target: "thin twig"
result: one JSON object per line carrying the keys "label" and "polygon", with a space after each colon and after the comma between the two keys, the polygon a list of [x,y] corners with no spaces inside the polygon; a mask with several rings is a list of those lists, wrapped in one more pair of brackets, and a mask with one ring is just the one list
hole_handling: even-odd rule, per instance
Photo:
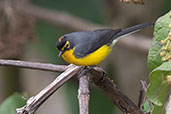
{"label": "thin twig", "polygon": [[17,67],[26,68],[38,70],[48,71],[57,72],[61,72],[65,71],[68,67],[64,65],[47,64],[43,63],[30,62],[15,60],[6,60],[0,59],[0,66],[15,66]]}
{"label": "thin twig", "polygon": [[140,91],[138,103],[138,107],[141,108],[144,104],[146,100],[146,96],[147,86],[146,82],[141,80],[140,83],[141,86]]}
{"label": "thin twig", "polygon": [[129,98],[121,93],[121,92],[111,80],[107,77],[105,72],[104,71],[104,70],[97,68],[95,69],[97,70],[94,69],[90,71],[91,75],[92,75],[91,79],[96,85],[96,86],[100,88],[104,93],[112,102],[114,104],[125,114],[144,114]]}
{"label": "thin twig", "polygon": [[138,104],[138,108],[143,109],[144,109],[144,105],[146,101],[148,101],[149,107],[150,109],[148,113],[146,114],[150,114],[150,112],[152,112],[153,107],[152,102],[147,99],[146,95],[147,87],[147,83],[146,82],[141,80],[140,83],[141,86],[139,96]]}
{"label": "thin twig", "polygon": [[78,114],[89,114],[89,101],[90,97],[89,92],[89,83],[88,78],[85,74],[83,77],[82,75],[79,79],[79,86],[78,93],[79,107],[80,113]]}
{"label": "thin twig", "polygon": [[60,75],[51,83],[45,88],[41,91],[35,96],[31,97],[27,102],[27,103],[24,107],[16,109],[17,113],[18,114],[34,114],[34,113],[40,106],[43,103],[59,88],[68,80],[72,77],[79,71],[81,67],[73,65],[69,65],[68,69]]}

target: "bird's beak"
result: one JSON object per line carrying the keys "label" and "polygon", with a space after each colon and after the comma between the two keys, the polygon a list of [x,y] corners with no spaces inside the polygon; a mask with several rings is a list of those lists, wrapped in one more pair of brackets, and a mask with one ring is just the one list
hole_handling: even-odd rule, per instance
{"label": "bird's beak", "polygon": [[61,57],[61,56],[63,53],[64,52],[60,51],[58,56]]}

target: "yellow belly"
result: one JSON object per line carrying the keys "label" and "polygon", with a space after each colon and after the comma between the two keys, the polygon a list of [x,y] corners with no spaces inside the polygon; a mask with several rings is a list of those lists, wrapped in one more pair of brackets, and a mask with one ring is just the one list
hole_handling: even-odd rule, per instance
{"label": "yellow belly", "polygon": [[103,61],[111,51],[112,48],[106,45],[103,46],[94,52],[82,58],[76,58],[73,54],[75,47],[74,49],[65,51],[62,55],[62,57],[66,62],[74,64],[80,66],[90,66],[97,65]]}

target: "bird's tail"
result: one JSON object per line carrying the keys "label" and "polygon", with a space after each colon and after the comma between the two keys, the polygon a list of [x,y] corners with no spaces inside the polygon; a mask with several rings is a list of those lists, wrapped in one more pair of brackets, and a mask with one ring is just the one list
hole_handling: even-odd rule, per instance
{"label": "bird's tail", "polygon": [[114,39],[119,37],[123,37],[123,36],[131,34],[140,30],[146,27],[154,25],[154,23],[142,23],[144,24],[140,24],[127,28],[123,29],[113,37],[116,37]]}
{"label": "bird's tail", "polygon": [[142,23],[144,24],[139,24],[128,28],[122,29],[121,29],[120,33],[119,31],[116,35],[115,34],[112,40],[112,45],[110,46],[114,46],[119,39],[120,38],[128,35],[138,31],[146,27],[154,25],[154,23]]}

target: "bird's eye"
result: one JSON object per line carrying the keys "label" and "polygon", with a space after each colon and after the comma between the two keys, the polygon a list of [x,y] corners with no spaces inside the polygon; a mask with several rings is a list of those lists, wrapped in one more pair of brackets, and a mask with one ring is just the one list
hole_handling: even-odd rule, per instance
{"label": "bird's eye", "polygon": [[65,46],[68,48],[70,48],[70,45],[68,44]]}
{"label": "bird's eye", "polygon": [[68,47],[70,45],[68,44],[65,46]]}
{"label": "bird's eye", "polygon": [[64,47],[65,48],[70,48],[70,46],[69,41],[67,41]]}

